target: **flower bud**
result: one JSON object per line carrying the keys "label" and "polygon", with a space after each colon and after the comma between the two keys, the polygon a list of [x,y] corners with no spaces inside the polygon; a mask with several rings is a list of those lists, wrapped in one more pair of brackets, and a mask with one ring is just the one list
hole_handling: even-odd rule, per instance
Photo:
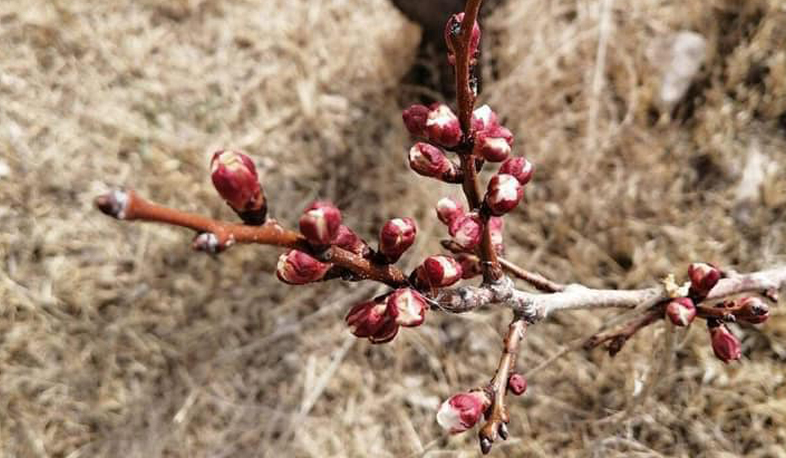
{"label": "flower bud", "polygon": [[318,281],[323,278],[332,265],[328,263],[323,263],[303,252],[296,250],[292,250],[281,255],[278,260],[277,267],[277,275],[280,280],[286,283],[294,285],[299,285]]}
{"label": "flower bud", "polygon": [[688,273],[691,283],[689,294],[695,298],[702,299],[706,297],[719,280],[721,276],[720,270],[707,263],[692,263],[688,269]]}
{"label": "flower bud", "polygon": [[462,279],[470,279],[478,276],[482,274],[482,269],[479,260],[475,255],[465,254],[462,253],[455,256],[456,259],[460,265],[462,270]]}
{"label": "flower bud", "polygon": [[368,337],[378,332],[385,325],[386,321],[391,321],[392,319],[387,313],[387,301],[378,302],[374,301],[367,301],[356,305],[352,307],[345,318],[345,321],[349,327],[351,333],[358,337]]}
{"label": "flower bud", "polygon": [[454,199],[448,197],[444,197],[437,202],[436,209],[437,217],[442,223],[449,226],[456,218],[464,215],[464,210],[462,205]]}
{"label": "flower bud", "polygon": [[413,327],[421,325],[424,320],[426,311],[428,307],[426,300],[421,294],[414,290],[409,288],[400,288],[395,291],[388,297],[387,301],[388,313],[395,317],[396,324],[406,327]]}
{"label": "flower bud", "polygon": [[364,256],[368,253],[369,249],[367,243],[360,238],[357,234],[345,225],[340,225],[336,237],[333,242],[333,244],[338,247],[359,255]]}
{"label": "flower bud", "polygon": [[732,334],[730,330],[725,325],[717,324],[709,327],[711,342],[714,353],[716,357],[725,363],[734,360],[738,360],[741,356],[741,344],[738,338]]}
{"label": "flower bud", "polygon": [[458,145],[462,137],[462,133],[459,119],[446,104],[433,104],[428,114],[428,118],[426,122],[426,128],[427,138],[431,141],[449,148]]}
{"label": "flower bud", "polygon": [[418,105],[413,105],[403,111],[402,118],[407,129],[413,136],[422,137],[426,137],[426,125],[430,110],[428,106],[416,104]]}
{"label": "flower bud", "polygon": [[211,179],[216,190],[219,194],[238,215],[248,224],[263,224],[266,214],[266,204],[263,192],[259,183],[255,165],[249,157],[237,151],[222,150],[214,153],[211,162]]}
{"label": "flower bud", "polygon": [[381,327],[374,333],[368,337],[370,342],[373,344],[381,344],[389,342],[393,340],[397,334],[399,330],[399,326],[396,321],[396,320],[392,318],[387,318],[384,322],[382,327]]}
{"label": "flower bud", "polygon": [[501,162],[507,159],[510,154],[513,137],[509,130],[500,126],[491,126],[493,127],[476,132],[474,143],[473,154],[480,156],[490,162]]}
{"label": "flower bud", "polygon": [[497,174],[490,180],[485,198],[486,205],[494,216],[501,216],[515,208],[521,200],[523,196],[523,188],[516,178],[511,175],[503,174]]}
{"label": "flower bud", "polygon": [[449,226],[449,233],[455,243],[465,250],[471,250],[479,245],[482,237],[482,227],[480,219],[478,215],[474,213],[470,213],[454,219]]}
{"label": "flower bud", "polygon": [[489,220],[489,227],[491,239],[492,246],[493,246],[497,254],[502,254],[504,251],[504,240],[503,235],[504,223],[504,219],[500,217],[491,217]]}
{"label": "flower bud", "polygon": [[461,279],[463,274],[460,264],[452,257],[440,255],[432,256],[425,259],[419,271],[421,277],[428,285],[434,288],[439,288],[449,286],[455,283]]}
{"label": "flower bud", "polygon": [[299,220],[299,227],[301,232],[309,242],[315,245],[328,245],[333,242],[338,234],[342,219],[340,211],[330,203],[317,201],[308,207]]}
{"label": "flower bud", "polygon": [[483,105],[473,111],[472,122],[472,132],[479,132],[490,128],[499,125],[496,113],[487,105]]}
{"label": "flower bud", "polygon": [[689,326],[695,318],[697,313],[696,307],[691,299],[686,297],[684,297],[675,299],[668,303],[665,310],[666,315],[675,326]]}
{"label": "flower bud", "polygon": [[764,301],[757,297],[744,297],[738,301],[739,312],[735,315],[740,321],[744,321],[753,324],[760,324],[766,321],[769,317],[769,306]]}
{"label": "flower bud", "polygon": [[486,394],[481,391],[474,391],[466,393],[460,393],[451,397],[442,404],[437,414],[437,421],[440,426],[452,434],[463,432],[473,427],[480,419],[486,409],[490,404],[490,400]]}
{"label": "flower bud", "polygon": [[534,166],[523,157],[512,157],[505,161],[501,166],[498,172],[500,174],[506,174],[514,176],[522,186],[526,185],[531,179],[534,172]]}
{"label": "flower bud", "polygon": [[513,394],[517,396],[522,395],[526,391],[527,387],[527,380],[522,374],[513,372],[509,377],[508,382],[508,390]]}
{"label": "flower bud", "polygon": [[457,174],[457,168],[445,155],[439,148],[427,143],[418,142],[410,149],[408,157],[410,167],[419,175],[441,179],[449,181],[452,176],[454,179]]}
{"label": "flower bud", "polygon": [[417,230],[415,223],[411,218],[406,217],[404,218],[396,218],[385,223],[380,231],[379,240],[379,252],[385,256],[389,262],[396,262],[400,257],[414,242],[416,236]]}
{"label": "flower bud", "polygon": [[[461,34],[461,27],[464,16],[464,12],[451,15],[445,27],[444,36],[448,51],[448,60],[451,65],[455,65],[455,53],[457,49]],[[469,46],[469,51],[470,60],[473,62],[477,53],[481,36],[481,30],[476,20],[473,25],[472,33]]]}

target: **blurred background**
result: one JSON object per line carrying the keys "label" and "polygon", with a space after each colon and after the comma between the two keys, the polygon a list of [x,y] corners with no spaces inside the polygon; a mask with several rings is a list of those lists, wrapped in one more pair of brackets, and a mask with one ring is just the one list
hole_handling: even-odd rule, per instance
{"label": "blurred background", "polygon": [[[409,173],[405,160],[410,141],[400,119],[400,109],[416,101],[441,99],[434,45],[420,46],[421,29],[386,0],[116,0],[5,0],[0,7],[0,455],[10,457],[339,457],[476,456],[475,432],[448,438],[434,421],[438,404],[449,395],[484,383],[493,373],[510,312],[495,308],[460,316],[429,315],[423,327],[403,332],[389,345],[372,346],[349,335],[342,318],[350,306],[382,291],[374,284],[286,286],[275,280],[276,248],[239,246],[215,258],[190,251],[190,232],[165,226],[118,223],[93,210],[92,198],[112,187],[129,186],[157,202],[230,220],[234,215],[213,192],[206,167],[212,150],[240,148],[255,157],[275,217],[290,225],[316,196],[336,201],[349,225],[371,241],[386,218],[414,216],[420,228],[417,245],[400,265],[411,268],[421,256],[436,253],[444,231],[431,210],[439,198],[459,191]],[[786,5],[780,0],[554,0],[510,0],[497,3],[483,18],[483,90],[478,103],[490,103],[517,137],[514,150],[537,166],[523,205],[506,221],[507,257],[560,281],[615,288],[649,287],[670,272],[683,281],[689,261],[710,261],[745,272],[786,262]],[[532,371],[526,396],[512,399],[511,440],[495,445],[492,456],[786,456],[786,315],[778,308],[765,326],[733,328],[743,342],[743,362],[726,366],[714,358],[702,325],[678,334],[674,358],[663,356],[664,325],[648,327],[612,359],[602,351],[574,351],[549,359],[599,327],[609,312],[557,314],[531,330],[520,355],[519,368]]]}

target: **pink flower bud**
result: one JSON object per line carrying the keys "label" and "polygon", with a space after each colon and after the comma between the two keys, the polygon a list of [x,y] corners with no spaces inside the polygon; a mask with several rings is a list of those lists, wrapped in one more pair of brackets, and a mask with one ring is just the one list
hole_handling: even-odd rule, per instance
{"label": "pink flower bud", "polygon": [[757,297],[746,297],[739,300],[738,304],[739,312],[735,315],[740,321],[744,321],[753,324],[760,324],[766,321],[769,317],[769,306],[762,300]]}
{"label": "pink flower bud", "polygon": [[491,243],[495,250],[498,254],[502,254],[504,251],[504,240],[503,236],[504,224],[504,219],[499,217],[491,217],[489,221],[489,227],[491,238]]}
{"label": "pink flower bud", "polygon": [[686,297],[682,297],[673,300],[667,304],[665,311],[666,315],[675,326],[689,326],[695,318],[697,313],[696,307],[691,299]]}
{"label": "pink flower bud", "polygon": [[709,264],[705,263],[692,263],[688,269],[688,273],[691,283],[689,294],[699,299],[704,299],[719,280],[721,276],[720,270]]}
{"label": "pink flower bud", "polygon": [[389,313],[395,317],[395,321],[398,325],[406,327],[413,327],[421,325],[424,320],[426,311],[428,307],[426,299],[418,292],[409,288],[400,288],[393,292],[387,299],[387,305]]}
{"label": "pink flower bud", "polygon": [[446,178],[455,177],[457,173],[456,167],[445,155],[439,148],[427,143],[418,142],[410,149],[408,157],[410,167],[417,173],[423,176],[441,179]]}
{"label": "pink flower bud", "polygon": [[462,133],[459,119],[446,104],[434,104],[429,112],[426,124],[426,132],[429,140],[449,148],[458,145],[462,137]]}
{"label": "pink flower bud", "polygon": [[508,390],[513,394],[517,396],[522,395],[526,391],[527,387],[527,381],[523,375],[519,373],[514,372],[509,376],[508,383]]}
{"label": "pink flower bud", "polygon": [[416,236],[417,230],[414,220],[408,218],[396,218],[391,220],[384,224],[380,232],[379,239],[379,251],[391,262],[395,262],[414,242]]}
{"label": "pink flower bud", "polygon": [[466,393],[460,393],[451,397],[442,404],[437,414],[437,421],[440,426],[452,434],[463,432],[473,427],[480,419],[486,409],[490,404],[490,400],[486,394],[481,391],[474,391]]}
{"label": "pink flower bud", "polygon": [[510,154],[513,137],[509,130],[500,126],[491,126],[493,127],[476,132],[475,136],[473,153],[484,158],[490,162],[501,162],[508,158]]}
{"label": "pink flower bud", "polygon": [[709,331],[713,350],[717,358],[726,363],[733,360],[738,360],[741,356],[741,342],[730,331],[725,325],[721,324],[715,326],[710,326]]}
{"label": "pink flower bud", "polygon": [[384,321],[383,326],[379,330],[368,337],[370,342],[373,344],[381,344],[389,342],[393,340],[397,334],[399,330],[399,326],[395,319],[389,318]]}
{"label": "pink flower bud", "polygon": [[462,279],[470,279],[478,276],[482,273],[482,269],[479,261],[477,257],[473,255],[465,254],[457,254],[455,258],[459,263],[462,269]]}
{"label": "pink flower bud", "polygon": [[235,151],[224,150],[214,153],[211,162],[211,179],[215,188],[221,197],[245,220],[249,218],[248,224],[261,224],[265,220],[266,204],[254,163],[247,155]]}
{"label": "pink flower bud", "polygon": [[463,274],[460,264],[452,257],[441,255],[431,256],[425,259],[419,271],[425,282],[433,288],[437,288],[449,286],[455,283],[461,279]]}
{"label": "pink flower bud", "polygon": [[407,129],[413,136],[422,137],[426,137],[426,125],[430,110],[426,105],[413,105],[403,111],[402,118]]}
{"label": "pink flower bud", "polygon": [[330,203],[317,201],[307,208],[299,221],[299,227],[301,232],[309,242],[315,245],[329,245],[337,236],[342,219],[340,211]]}
{"label": "pink flower bud", "polygon": [[515,208],[521,200],[523,196],[523,187],[516,178],[511,175],[503,174],[497,174],[490,180],[485,198],[486,205],[494,216],[501,216]]}
{"label": "pink flower bud", "polygon": [[531,179],[534,172],[534,166],[523,157],[513,157],[505,161],[501,166],[498,172],[500,174],[506,174],[514,176],[522,186],[526,185]]}
{"label": "pink flower bud", "polygon": [[454,199],[445,197],[438,201],[436,208],[437,217],[442,223],[449,226],[456,218],[464,215],[464,209],[462,205]]}
{"label": "pink flower bud", "polygon": [[353,231],[345,225],[340,225],[336,237],[333,242],[334,245],[351,252],[359,255],[364,256],[368,253],[369,249],[368,245]]}
{"label": "pink flower bud", "polygon": [[480,219],[477,214],[471,213],[455,218],[451,223],[449,227],[449,233],[457,245],[465,250],[471,250],[479,245],[482,237],[482,227]]}
{"label": "pink flower bud", "polygon": [[278,260],[277,267],[277,275],[280,280],[286,283],[294,285],[299,285],[318,281],[323,278],[332,265],[328,263],[323,263],[303,252],[296,250],[292,250],[281,255]]}
{"label": "pink flower bud", "polygon": [[387,312],[387,302],[368,301],[356,305],[350,310],[345,318],[345,321],[349,327],[351,333],[358,337],[368,337],[378,332],[385,325],[386,321],[392,321]]}
{"label": "pink flower bud", "polygon": [[473,111],[472,122],[472,131],[477,132],[491,128],[491,127],[499,125],[497,114],[487,105],[483,105]]}
{"label": "pink flower bud", "polygon": [[[448,51],[448,60],[451,65],[455,65],[455,53],[460,39],[461,31],[461,25],[465,14],[462,12],[451,16],[448,21],[444,32],[444,36]],[[470,50],[470,58],[473,62],[477,53],[481,36],[481,30],[476,20],[473,26],[472,33],[469,46]]]}

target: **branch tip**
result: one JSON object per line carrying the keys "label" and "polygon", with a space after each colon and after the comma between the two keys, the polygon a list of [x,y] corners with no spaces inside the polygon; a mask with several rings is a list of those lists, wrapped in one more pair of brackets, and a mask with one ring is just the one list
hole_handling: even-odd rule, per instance
{"label": "branch tip", "polygon": [[122,220],[125,219],[125,213],[128,203],[129,197],[127,192],[120,190],[113,190],[106,194],[101,195],[95,198],[94,202],[96,207],[103,213],[114,218]]}

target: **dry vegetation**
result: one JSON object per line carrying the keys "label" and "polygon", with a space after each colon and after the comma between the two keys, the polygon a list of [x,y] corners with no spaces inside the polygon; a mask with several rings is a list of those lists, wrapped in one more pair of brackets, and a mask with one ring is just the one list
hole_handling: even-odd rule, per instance
{"label": "dry vegetation", "polygon": [[[233,217],[211,190],[206,170],[210,151],[222,145],[245,149],[258,160],[275,217],[292,223],[301,208],[317,195],[335,200],[358,231],[369,237],[386,217],[412,214],[424,234],[414,253],[439,249],[426,235],[442,231],[431,214],[438,186],[405,172],[407,141],[399,107],[416,99],[421,89],[399,82],[415,58],[419,31],[383,0],[290,1],[140,0],[13,0],[0,3],[0,453],[9,457],[374,456],[475,456],[473,434],[445,438],[433,418],[439,402],[453,392],[480,384],[493,369],[508,312],[490,310],[465,316],[429,316],[424,327],[402,334],[391,345],[372,346],[349,335],[341,318],[352,302],[374,294],[373,285],[286,287],[271,274],[277,251],[266,247],[235,248],[215,259],[190,252],[188,233],[167,227],[119,224],[94,212],[91,198],[111,186],[128,185],[167,205]],[[782,1],[565,1],[515,0],[485,19],[485,101],[506,117],[520,149],[538,168],[526,203],[508,223],[509,257],[562,281],[618,287],[647,286],[669,271],[682,275],[689,261],[708,260],[746,271],[786,261],[786,11]],[[743,339],[743,363],[725,366],[714,358],[701,326],[679,334],[673,361],[663,356],[664,325],[646,330],[613,359],[601,352],[574,351],[531,374],[528,395],[513,402],[511,440],[494,448],[493,456],[786,456],[786,315],[779,309],[763,328],[734,328]],[[672,117],[655,102],[660,73],[648,50],[676,30],[694,30],[707,38],[708,62]],[[519,366],[532,369],[601,324],[601,316],[579,311],[556,316],[531,330]],[[597,60],[603,5],[610,5],[605,60]]]}

